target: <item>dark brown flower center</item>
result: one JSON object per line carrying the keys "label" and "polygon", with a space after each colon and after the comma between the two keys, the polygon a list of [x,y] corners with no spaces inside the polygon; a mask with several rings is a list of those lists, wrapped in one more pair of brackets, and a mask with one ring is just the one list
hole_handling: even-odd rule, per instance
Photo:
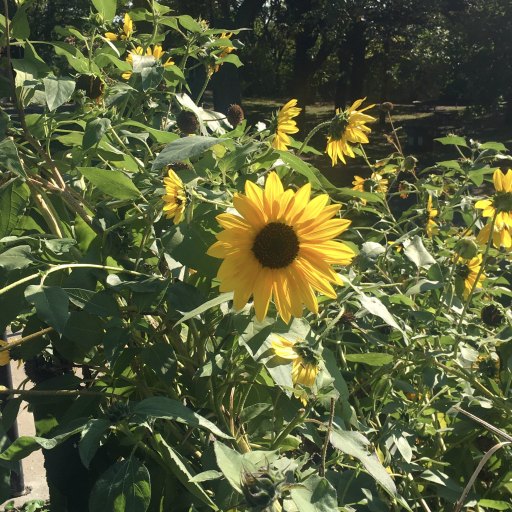
{"label": "dark brown flower center", "polygon": [[467,279],[471,272],[468,266],[464,264],[458,264],[457,267],[456,271],[457,275],[461,277],[463,280]]}
{"label": "dark brown flower center", "polygon": [[293,228],[285,224],[278,222],[271,222],[264,227],[256,236],[251,250],[262,266],[274,269],[283,268],[291,264],[297,256],[299,251],[299,240]]}
{"label": "dark brown flower center", "polygon": [[343,112],[335,115],[332,120],[329,127],[328,133],[330,137],[334,140],[340,140],[349,124],[348,116]]}
{"label": "dark brown flower center", "polygon": [[493,199],[493,205],[498,212],[512,212],[512,192],[500,192],[495,195]]}

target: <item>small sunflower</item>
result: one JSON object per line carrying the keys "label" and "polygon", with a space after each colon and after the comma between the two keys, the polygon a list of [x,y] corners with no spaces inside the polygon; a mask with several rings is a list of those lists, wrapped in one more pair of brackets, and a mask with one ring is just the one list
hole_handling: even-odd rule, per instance
{"label": "small sunflower", "polygon": [[186,195],[184,186],[182,181],[176,173],[172,169],[168,169],[168,176],[164,178],[163,182],[165,187],[166,193],[163,197],[164,204],[163,211],[168,219],[173,219],[174,224],[177,224],[183,220],[185,208],[186,208]]}
{"label": "small sunflower", "polygon": [[297,133],[299,130],[293,118],[299,115],[302,109],[297,107],[297,99],[292,99],[283,106],[279,112],[277,118],[277,126],[275,135],[272,142],[272,147],[276,149],[286,151],[291,142],[288,135],[291,134]]}
{"label": "small sunflower", "polygon": [[109,40],[113,42],[119,39],[126,40],[130,38],[134,31],[133,25],[133,21],[127,12],[124,16],[123,28],[123,32],[119,35],[115,33],[111,32],[105,33],[105,37]]}
{"label": "small sunflower", "polygon": [[509,169],[505,175],[499,168],[493,173],[493,180],[496,192],[492,199],[485,199],[476,202],[475,208],[483,210],[482,216],[492,218],[496,215],[495,225],[498,229],[507,228],[512,230],[512,169]]}
{"label": "small sunflower", "polygon": [[[388,187],[388,180],[378,173],[374,173],[368,178],[363,178],[359,176],[354,176],[353,186],[353,190],[364,192],[370,192],[377,193],[386,194]],[[361,199],[362,204],[366,204],[366,200]]]}
{"label": "small sunflower", "polygon": [[429,193],[426,210],[427,219],[426,222],[426,232],[428,237],[431,238],[439,233],[439,228],[437,223],[433,219],[438,216],[438,210],[435,208],[433,208],[432,196]]}
{"label": "small sunflower", "polygon": [[[457,257],[456,264],[456,275],[463,280],[464,287],[463,290],[463,297],[467,299],[474,285],[476,290],[482,288],[482,284],[486,277],[484,273],[480,273],[482,262],[482,255],[480,254],[473,258],[467,259]],[[478,276],[478,281],[475,287],[475,283]]]}
{"label": "small sunflower", "polygon": [[326,151],[331,159],[333,166],[336,165],[339,159],[345,164],[346,162],[344,154],[354,159],[355,155],[350,144],[363,144],[369,142],[367,135],[372,130],[365,124],[376,121],[376,118],[362,113],[363,112],[375,106],[376,105],[370,105],[360,110],[356,110],[363,102],[367,98],[363,98],[355,101],[349,108],[343,111],[337,108],[335,117],[331,121],[328,134]]}
{"label": "small sunflower", "polygon": [[[126,59],[126,60],[133,68],[134,60],[134,56],[140,57],[144,56],[153,58],[155,63],[159,62],[164,68],[174,65],[174,61],[170,57],[163,63],[163,57],[165,53],[162,49],[162,45],[155,45],[153,49],[151,47],[147,47],[145,51],[141,46],[137,46],[134,50],[130,51]],[[127,80],[132,76],[133,71],[127,71],[122,74],[122,77]]]}
{"label": "small sunflower", "polygon": [[303,304],[314,313],[319,312],[315,290],[331,298],[337,298],[331,283],[342,285],[341,279],[332,268],[332,264],[349,265],[355,255],[349,247],[333,239],[348,228],[351,221],[334,217],[341,205],[327,205],[329,198],[325,193],[310,200],[311,186],[308,182],[296,192],[290,189],[285,191],[279,177],[275,172],[271,172],[266,181],[264,190],[249,181],[245,181],[245,195],[236,193],[233,202],[238,214],[224,213],[217,216],[217,221],[225,229],[216,236],[218,241],[207,250],[210,256],[223,259],[218,274],[221,292],[234,291],[234,308],[241,309],[253,295],[256,316],[261,322],[266,316],[270,300],[273,295],[279,314],[286,323],[293,317],[302,317]]}
{"label": "small sunflower", "polygon": [[[236,50],[236,47],[229,45],[219,46],[219,48],[221,51],[219,55],[215,59],[222,59],[224,58],[235,50]],[[223,63],[219,62],[214,65],[209,67],[209,75],[218,72]],[[225,39],[229,40],[233,35],[231,32],[227,33],[223,32],[220,36],[220,39]]]}
{"label": "small sunflower", "polygon": [[278,335],[274,335],[271,344],[272,348],[277,356],[284,359],[293,361],[292,366],[292,381],[294,385],[301,384],[308,387],[312,387],[319,372],[319,362],[318,357],[307,343],[293,341]]}

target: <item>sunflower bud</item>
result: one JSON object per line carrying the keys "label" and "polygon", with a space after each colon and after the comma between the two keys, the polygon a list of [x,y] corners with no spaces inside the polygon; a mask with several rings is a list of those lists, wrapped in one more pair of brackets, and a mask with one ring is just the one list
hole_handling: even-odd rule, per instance
{"label": "sunflower bud", "polygon": [[390,102],[383,102],[380,106],[381,109],[385,112],[390,112],[394,109],[394,105]]}
{"label": "sunflower bud", "polygon": [[244,120],[245,116],[244,117],[244,112],[240,105],[236,104],[231,104],[228,109],[226,115],[228,121],[234,128],[240,124]]}
{"label": "sunflower bud", "polygon": [[455,250],[458,255],[463,258],[468,260],[473,258],[477,255],[478,251],[478,245],[472,240],[468,238],[463,238],[459,240],[455,246]]}
{"label": "sunflower bud", "polygon": [[60,376],[70,372],[70,370],[54,362],[52,357],[46,354],[40,354],[28,360],[24,363],[24,371],[27,376],[35,385],[55,377]]}
{"label": "sunflower bud", "polygon": [[418,161],[414,156],[410,155],[405,158],[403,162],[403,169],[406,171],[413,171],[415,168]]}
{"label": "sunflower bud", "polygon": [[257,472],[253,473],[244,473],[242,479],[242,490],[247,503],[253,511],[261,511],[271,506],[277,497],[276,485],[271,475],[267,472]]}
{"label": "sunflower bud", "polygon": [[194,134],[198,132],[199,126],[199,122],[197,117],[192,111],[182,110],[178,115],[176,121],[178,127],[182,133],[189,134]]}
{"label": "sunflower bud", "polygon": [[130,413],[130,409],[128,403],[121,401],[114,401],[111,405],[107,412],[107,416],[112,423],[118,422],[128,417]]}
{"label": "sunflower bud", "polygon": [[498,308],[498,307],[493,304],[490,304],[483,307],[481,311],[481,318],[484,323],[489,326],[493,326],[494,327],[500,325],[503,320],[503,316],[502,312]]}

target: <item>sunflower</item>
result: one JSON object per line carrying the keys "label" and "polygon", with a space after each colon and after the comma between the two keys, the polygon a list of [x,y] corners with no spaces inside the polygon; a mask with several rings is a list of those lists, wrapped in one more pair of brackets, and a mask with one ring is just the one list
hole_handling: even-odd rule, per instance
{"label": "sunflower", "polygon": [[[216,58],[218,59],[222,59],[237,49],[233,46],[227,46],[225,45],[218,48],[222,51]],[[223,63],[219,61],[219,63],[209,67],[209,75],[218,72]],[[220,36],[220,39],[229,39],[234,35],[231,33],[227,33],[223,32]]]}
{"label": "sunflower", "polygon": [[165,203],[163,210],[168,219],[173,219],[174,224],[177,224],[183,220],[185,208],[186,208],[186,195],[183,183],[177,174],[172,169],[168,169],[168,177],[165,177],[163,181],[165,186],[166,194],[162,197]]}
{"label": "sunflower", "polygon": [[119,36],[113,32],[109,32],[105,33],[105,37],[112,42],[116,41],[120,38],[121,40],[125,40],[130,38],[134,31],[133,26],[133,21],[127,12],[124,16],[123,33]]}
{"label": "sunflower", "polygon": [[[384,178],[381,174],[373,172],[370,178],[363,178],[359,176],[354,176],[353,186],[353,190],[364,192],[369,192],[385,194],[388,188],[388,180]],[[366,200],[361,197],[361,202],[366,205]]]}
{"label": "sunflower", "polygon": [[[486,277],[484,273],[480,273],[482,262],[482,255],[480,254],[470,259],[467,259],[456,256],[456,273],[458,277],[462,279],[464,284],[463,293],[464,298],[467,298],[473,288],[477,289],[482,288],[482,284]],[[478,276],[478,280],[475,286],[475,283]]]}
{"label": "sunflower", "polygon": [[297,107],[297,99],[292,99],[283,106],[279,112],[277,118],[277,126],[275,135],[272,142],[272,147],[276,149],[286,151],[291,142],[288,134],[293,134],[298,132],[299,130],[293,118],[299,115],[302,109]]}
{"label": "sunflower", "polygon": [[376,118],[362,113],[363,112],[375,106],[376,105],[370,105],[360,110],[356,110],[363,102],[367,98],[363,98],[355,101],[349,108],[343,111],[337,108],[335,117],[331,121],[328,134],[326,151],[331,158],[333,166],[337,164],[339,158],[344,164],[346,161],[344,155],[354,158],[355,156],[350,144],[361,144],[369,142],[367,135],[372,130],[365,124],[376,121]]}
{"label": "sunflower", "polygon": [[485,199],[476,202],[475,208],[483,210],[482,215],[485,217],[496,217],[495,222],[495,226],[499,229],[505,228],[512,229],[512,169],[509,169],[505,175],[499,168],[493,173],[493,180],[496,192],[492,199]]}
{"label": "sunflower", "polygon": [[319,366],[318,357],[312,349],[306,343],[293,341],[278,335],[274,335],[271,344],[272,348],[277,356],[284,359],[293,361],[292,366],[292,381],[294,385],[301,384],[311,388],[314,384],[319,371]]}
{"label": "sunflower", "polygon": [[438,209],[433,208],[432,197],[430,194],[427,201],[426,214],[427,218],[426,223],[426,232],[428,237],[431,238],[439,233],[439,228],[437,223],[433,220],[438,214]]}
{"label": "sunflower", "polygon": [[[145,53],[145,57],[152,57],[155,63],[157,62],[161,64],[164,68],[174,65],[174,61],[169,57],[164,64],[163,60],[163,56],[166,52],[162,50],[162,45],[155,45],[153,49],[151,47],[147,47]],[[138,46],[134,50],[130,51],[126,59],[126,63],[127,61],[133,68],[134,60],[133,62],[134,56],[140,57],[144,56],[144,51],[142,47]],[[132,76],[133,71],[127,71],[122,74],[122,77],[127,80]]]}
{"label": "sunflower", "polygon": [[331,269],[332,264],[348,265],[355,255],[349,247],[332,239],[348,228],[351,221],[334,217],[341,205],[327,205],[329,198],[325,193],[310,200],[311,186],[308,182],[296,192],[290,189],[285,191],[277,173],[271,172],[266,181],[264,190],[249,181],[245,181],[245,195],[236,193],[233,202],[238,214],[224,213],[217,216],[217,220],[224,230],[217,235],[217,241],[208,250],[209,255],[223,260],[218,272],[221,292],[234,291],[234,309],[241,309],[253,294],[256,317],[261,321],[266,317],[270,300],[273,295],[279,314],[286,323],[292,317],[302,317],[303,304],[314,313],[319,312],[315,290],[331,298],[337,298],[331,283],[342,285],[341,278]]}
{"label": "sunflower", "polygon": [[[492,234],[492,239],[494,247],[498,248],[503,247],[508,250],[512,249],[512,229],[504,227],[499,229],[495,224]],[[477,242],[484,245],[488,243],[489,238],[491,235],[491,230],[492,222],[488,222],[481,230],[477,236]]]}

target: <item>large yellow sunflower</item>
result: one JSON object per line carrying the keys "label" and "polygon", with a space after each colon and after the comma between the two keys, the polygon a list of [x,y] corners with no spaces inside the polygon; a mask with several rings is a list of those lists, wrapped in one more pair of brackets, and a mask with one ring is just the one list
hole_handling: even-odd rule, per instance
{"label": "large yellow sunflower", "polygon": [[[456,273],[463,280],[464,284],[463,294],[464,298],[467,298],[473,287],[476,289],[482,288],[482,284],[486,277],[483,272],[479,275],[482,263],[482,255],[480,254],[470,259],[458,258],[456,262]],[[478,276],[478,281],[475,287],[475,283]]]}
{"label": "large yellow sunflower", "polygon": [[292,381],[294,385],[301,384],[310,387],[314,385],[317,376],[319,372],[319,366],[318,357],[311,348],[305,343],[293,341],[274,333],[271,345],[276,355],[280,358],[293,361],[292,366]]}
{"label": "large yellow sunflower", "polygon": [[[369,192],[385,194],[388,188],[388,180],[378,173],[374,172],[369,178],[363,178],[359,176],[354,176],[353,186],[353,190],[364,192]],[[362,204],[366,204],[366,199],[361,199]]]}
{"label": "large yellow sunflower", "polygon": [[299,115],[302,109],[297,107],[297,99],[292,99],[283,106],[279,112],[277,118],[277,124],[276,131],[272,143],[272,147],[279,150],[287,150],[287,148],[291,142],[288,135],[291,134],[297,133],[299,130],[293,118]]}
{"label": "large yellow sunflower", "polygon": [[[508,250],[512,249],[512,229],[505,227],[499,228],[495,225],[493,229],[492,235],[492,239],[494,247],[498,248],[502,247]],[[489,238],[491,235],[491,230],[492,222],[488,222],[481,230],[477,236],[477,242],[484,245],[488,243]]]}
{"label": "large yellow sunflower", "polygon": [[437,223],[433,220],[438,214],[438,210],[433,207],[432,197],[429,193],[426,210],[427,219],[426,222],[426,232],[428,237],[431,238],[439,233],[439,228]]}
{"label": "large yellow sunflower", "polygon": [[186,208],[186,195],[183,183],[177,174],[172,169],[168,169],[168,176],[163,179],[166,193],[163,197],[164,204],[163,211],[168,219],[173,219],[174,224],[177,224],[183,220],[185,208]]}
{"label": "large yellow sunflower", "polygon": [[[163,57],[165,53],[163,50],[161,45],[155,45],[154,48],[148,47],[146,48],[145,55],[147,57],[153,57],[154,61],[159,61],[164,68],[170,66],[174,65],[174,61],[170,57],[163,63]],[[134,56],[144,56],[144,49],[140,46],[138,46],[129,52],[126,60],[133,68],[133,60]],[[122,77],[127,80],[132,76],[132,71],[127,71],[122,74]]]}
{"label": "large yellow sunflower", "polygon": [[332,217],[338,212],[340,205],[327,205],[329,198],[325,193],[310,200],[311,186],[308,182],[296,192],[290,189],[285,191],[277,173],[271,172],[266,181],[264,190],[248,180],[245,184],[245,195],[236,193],[233,202],[238,214],[224,213],[216,217],[224,230],[217,235],[217,242],[208,249],[209,255],[223,260],[218,272],[221,292],[234,291],[234,308],[241,309],[253,295],[256,316],[260,321],[265,318],[272,295],[278,311],[286,323],[292,317],[302,317],[303,303],[311,312],[318,313],[318,306],[315,290],[329,297],[337,298],[331,283],[344,284],[332,268],[332,264],[349,265],[355,253],[345,244],[332,240],[348,228],[351,221]]}
{"label": "large yellow sunflower", "polygon": [[130,38],[134,31],[133,25],[133,21],[127,12],[124,16],[123,31],[119,36],[113,32],[109,32],[105,33],[105,37],[111,41],[116,41],[120,38],[121,40],[125,40]]}
{"label": "large yellow sunflower", "polygon": [[356,110],[363,102],[367,98],[363,98],[355,101],[349,108],[343,111],[337,109],[335,117],[333,118],[329,127],[326,150],[332,161],[332,166],[336,165],[339,159],[345,164],[346,162],[344,154],[354,159],[355,155],[350,144],[363,144],[369,142],[367,135],[372,130],[365,124],[376,121],[376,118],[362,113],[376,105],[370,105],[360,110]]}

